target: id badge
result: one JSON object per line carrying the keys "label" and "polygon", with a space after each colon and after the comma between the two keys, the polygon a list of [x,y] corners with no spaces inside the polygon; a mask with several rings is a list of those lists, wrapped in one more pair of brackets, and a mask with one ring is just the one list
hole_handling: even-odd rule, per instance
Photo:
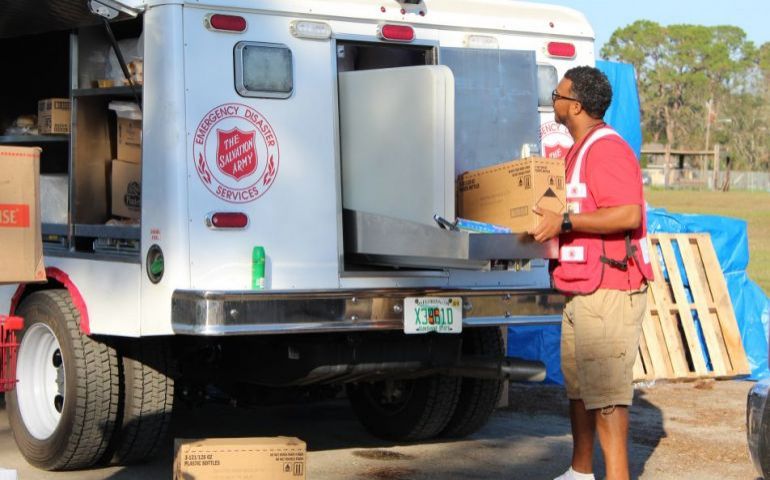
{"label": "id badge", "polygon": [[585,248],[582,246],[562,246],[560,250],[560,261],[567,263],[585,263],[586,260],[585,255]]}
{"label": "id badge", "polygon": [[639,242],[640,244],[640,248],[642,256],[642,259],[645,264],[649,264],[650,263],[650,259],[648,241],[646,237],[642,237]]}
{"label": "id badge", "polygon": [[580,212],[580,202],[578,201],[575,201],[571,202],[567,202],[567,212],[573,214],[579,214]]}
{"label": "id badge", "polygon": [[582,199],[587,197],[587,191],[586,184],[582,183],[577,183],[573,184],[567,184],[567,190],[566,194],[567,198],[573,198]]}

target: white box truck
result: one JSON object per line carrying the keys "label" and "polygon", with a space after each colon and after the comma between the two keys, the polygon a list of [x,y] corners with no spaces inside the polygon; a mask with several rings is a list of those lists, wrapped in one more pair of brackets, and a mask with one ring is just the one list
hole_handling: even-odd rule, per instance
{"label": "white box truck", "polygon": [[[482,427],[497,404],[504,381],[542,378],[543,365],[506,356],[503,327],[559,318],[547,267],[558,245],[525,242],[516,235],[484,235],[439,228],[432,216],[454,219],[455,179],[458,173],[518,158],[521,152],[539,148],[545,156],[561,156],[570,143],[567,132],[553,123],[550,93],[569,67],[594,63],[593,31],[582,14],[566,8],[504,0],[201,0],[27,1],[8,5],[0,35],[6,73],[1,80],[0,127],[6,127],[46,98],[71,98],[70,134],[46,135],[3,129],[0,143],[42,146],[41,173],[69,176],[66,222],[43,224],[47,283],[0,286],[0,313],[23,316],[26,324],[19,345],[16,389],[5,396],[17,446],[31,464],[50,470],[80,469],[105,461],[130,462],[147,459],[163,441],[175,401],[211,385],[228,394],[259,398],[267,388],[282,392],[345,391],[356,413],[372,434],[402,441],[466,435]],[[129,102],[139,107],[130,124],[115,114]],[[138,219],[116,218],[117,206],[139,209]],[[141,154],[128,160],[122,151],[140,146]]]}

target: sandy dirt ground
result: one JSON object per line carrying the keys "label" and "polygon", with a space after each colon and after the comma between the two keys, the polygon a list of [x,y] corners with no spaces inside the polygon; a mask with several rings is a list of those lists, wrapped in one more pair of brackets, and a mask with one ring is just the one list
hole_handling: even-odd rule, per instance
{"label": "sandy dirt ground", "polygon": [[[459,441],[439,441],[408,445],[399,445],[374,439],[363,430],[344,399],[309,405],[296,405],[278,408],[235,409],[222,405],[178,408],[172,432],[177,437],[195,438],[219,436],[298,436],[308,443],[308,479],[313,480],[351,479],[415,480],[432,479],[452,480],[553,479],[569,465],[571,450],[567,404],[562,387],[514,385],[510,390],[511,406],[497,411],[487,426],[472,437]],[[746,396],[753,383],[744,381],[657,384],[638,389],[631,415],[630,461],[633,478],[652,479],[754,480],[757,476],[748,458],[745,429]],[[3,409],[0,413],[0,467],[16,469],[21,480],[52,479],[133,479],[150,480],[171,478],[172,447],[170,442],[164,455],[152,463],[140,466],[99,468],[83,472],[46,473],[27,465],[16,447]],[[596,452],[596,478],[603,478],[601,455]]]}

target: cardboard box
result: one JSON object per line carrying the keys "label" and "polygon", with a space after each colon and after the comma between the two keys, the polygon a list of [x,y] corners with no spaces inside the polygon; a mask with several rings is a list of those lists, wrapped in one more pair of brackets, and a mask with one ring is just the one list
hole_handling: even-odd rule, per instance
{"label": "cardboard box", "polygon": [[273,438],[218,438],[198,440],[175,439],[175,455],[173,480],[189,479],[202,480],[227,479],[250,480],[304,480],[306,469],[306,445],[304,441],[289,437],[277,437]]}
{"label": "cardboard box", "polygon": [[66,174],[40,174],[40,193],[41,223],[63,224],[67,224],[69,197],[69,176]]}
{"label": "cardboard box", "polygon": [[457,192],[458,217],[505,226],[517,233],[529,231],[538,224],[541,217],[532,212],[532,207],[536,205],[559,213],[566,211],[564,161],[560,159],[550,159],[538,157],[530,157],[525,159],[512,161],[464,173],[458,177]]}
{"label": "cardboard box", "polygon": [[142,120],[129,119],[118,117],[117,120],[117,159],[127,162],[137,163],[141,163],[142,126]]}
{"label": "cardboard box", "polygon": [[116,216],[135,219],[139,219],[141,214],[141,167],[139,164],[117,160],[112,160],[111,184],[112,214]]}
{"label": "cardboard box", "polygon": [[39,169],[41,148],[6,147],[0,145],[0,283],[12,283],[36,281],[45,281],[45,271],[43,263],[39,200]]}
{"label": "cardboard box", "polygon": [[70,121],[71,103],[69,99],[65,98],[52,98],[38,101],[38,130],[40,134],[70,134]]}

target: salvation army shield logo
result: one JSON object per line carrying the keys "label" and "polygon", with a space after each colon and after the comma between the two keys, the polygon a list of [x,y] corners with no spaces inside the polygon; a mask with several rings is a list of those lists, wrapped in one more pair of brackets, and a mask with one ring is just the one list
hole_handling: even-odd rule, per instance
{"label": "salvation army shield logo", "polygon": [[565,158],[567,153],[569,149],[569,146],[558,144],[550,146],[546,145],[544,147],[544,154],[546,158]]}
{"label": "salvation army shield logo", "polygon": [[246,105],[234,103],[229,103],[217,106],[205,114],[196,128],[193,139],[192,158],[194,167],[202,183],[212,194],[225,201],[232,203],[247,203],[258,199],[268,191],[277,177],[279,165],[279,148],[276,134],[269,122],[260,112]]}
{"label": "salvation army shield logo", "polygon": [[549,121],[541,125],[540,133],[541,137],[541,143],[544,157],[556,159],[559,158],[565,158],[573,142],[568,130],[563,126],[553,121]]}
{"label": "salvation army shield logo", "polygon": [[245,132],[236,127],[228,131],[217,130],[217,166],[221,172],[239,181],[243,178],[250,175],[256,170],[257,164],[257,153],[255,147],[256,132]]}

